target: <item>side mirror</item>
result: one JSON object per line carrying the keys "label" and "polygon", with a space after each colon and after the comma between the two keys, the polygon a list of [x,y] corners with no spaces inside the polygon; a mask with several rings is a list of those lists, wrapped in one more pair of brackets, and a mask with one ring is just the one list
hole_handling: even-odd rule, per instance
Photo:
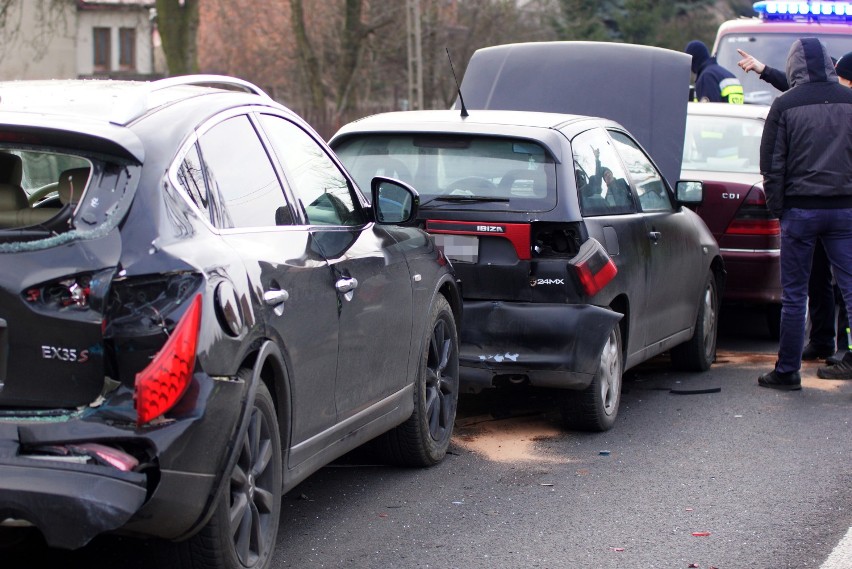
{"label": "side mirror", "polygon": [[699,181],[681,180],[676,183],[675,197],[678,203],[689,206],[690,205],[696,206],[701,204],[703,200],[703,182]]}
{"label": "side mirror", "polygon": [[275,222],[277,226],[285,226],[294,224],[294,220],[291,212],[289,206],[285,205],[277,208],[275,212]]}
{"label": "side mirror", "polygon": [[371,188],[373,217],[378,224],[396,224],[401,225],[409,223],[416,218],[420,201],[419,195],[414,188],[398,180],[377,176],[372,179]]}

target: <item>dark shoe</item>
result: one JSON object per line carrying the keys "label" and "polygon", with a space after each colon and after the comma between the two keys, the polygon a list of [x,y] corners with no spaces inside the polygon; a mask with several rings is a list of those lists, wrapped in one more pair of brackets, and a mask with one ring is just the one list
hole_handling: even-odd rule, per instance
{"label": "dark shoe", "polygon": [[837,351],[834,355],[828,357],[825,361],[826,365],[830,366],[835,365],[840,363],[848,350],[842,349]]}
{"label": "dark shoe", "polygon": [[843,357],[838,363],[824,367],[817,368],[817,376],[822,379],[839,380],[848,380],[852,379],[852,352],[846,352]]}
{"label": "dark shoe", "polygon": [[799,372],[779,373],[774,370],[758,377],[758,382],[759,386],[780,390],[788,391],[801,390],[801,378]]}
{"label": "dark shoe", "polygon": [[834,348],[829,346],[825,347],[816,346],[812,343],[809,343],[804,347],[801,360],[806,361],[828,358],[834,354]]}

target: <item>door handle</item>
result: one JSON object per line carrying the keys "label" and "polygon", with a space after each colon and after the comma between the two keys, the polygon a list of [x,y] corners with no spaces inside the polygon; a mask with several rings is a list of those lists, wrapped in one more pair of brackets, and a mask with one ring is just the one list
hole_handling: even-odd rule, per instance
{"label": "door handle", "polygon": [[264,292],[263,297],[265,303],[270,306],[276,306],[281,304],[285,302],[289,299],[289,293],[285,290],[276,289],[274,290],[269,290]]}
{"label": "door handle", "polygon": [[353,278],[342,277],[336,281],[335,286],[336,290],[341,293],[347,293],[357,288],[358,284],[357,279]]}
{"label": "door handle", "polygon": [[650,238],[652,242],[656,243],[660,240],[661,236],[661,232],[657,231],[653,231],[649,232],[649,238]]}

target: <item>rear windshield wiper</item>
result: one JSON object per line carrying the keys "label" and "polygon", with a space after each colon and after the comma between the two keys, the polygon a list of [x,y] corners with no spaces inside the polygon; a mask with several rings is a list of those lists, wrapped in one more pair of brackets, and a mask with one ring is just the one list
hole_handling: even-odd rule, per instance
{"label": "rear windshield wiper", "polygon": [[453,195],[447,195],[443,196],[436,196],[420,204],[420,208],[436,201],[451,203],[509,203],[511,199],[500,197],[474,196]]}

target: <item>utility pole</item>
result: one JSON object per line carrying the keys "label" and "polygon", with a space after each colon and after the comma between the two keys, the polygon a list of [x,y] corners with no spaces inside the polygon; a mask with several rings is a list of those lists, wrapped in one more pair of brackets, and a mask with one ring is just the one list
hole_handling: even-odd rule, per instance
{"label": "utility pole", "polygon": [[408,57],[408,92],[409,108],[413,110],[423,110],[423,102],[422,44],[421,33],[420,0],[406,0],[407,47]]}

